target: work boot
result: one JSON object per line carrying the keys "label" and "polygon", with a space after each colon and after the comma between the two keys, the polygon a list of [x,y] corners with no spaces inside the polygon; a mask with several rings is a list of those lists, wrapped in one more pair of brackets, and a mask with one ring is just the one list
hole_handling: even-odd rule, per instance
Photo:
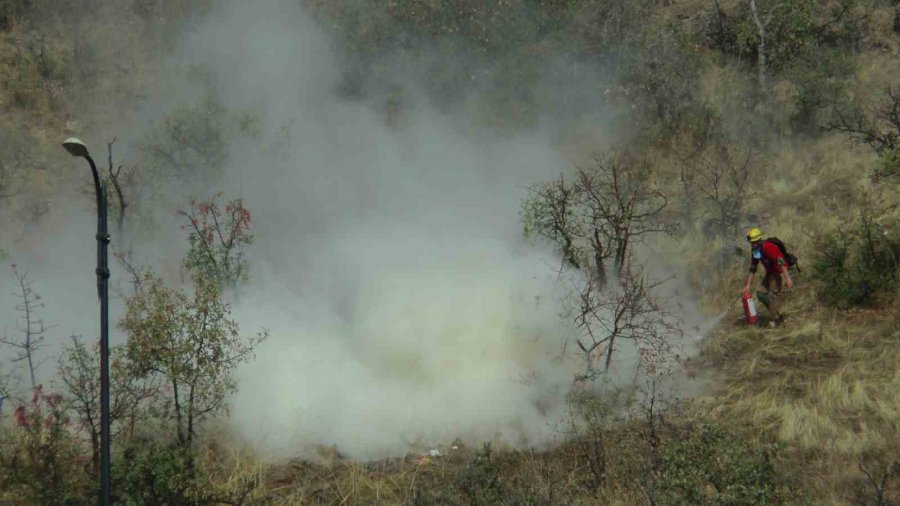
{"label": "work boot", "polygon": [[768,321],[768,326],[771,328],[779,327],[783,325],[784,323],[784,316],[780,314],[775,318],[773,319]]}

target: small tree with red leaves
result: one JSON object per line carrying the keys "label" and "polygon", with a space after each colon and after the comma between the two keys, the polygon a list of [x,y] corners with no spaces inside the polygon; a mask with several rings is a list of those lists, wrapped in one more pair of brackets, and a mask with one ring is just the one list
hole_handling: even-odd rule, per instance
{"label": "small tree with red leaves", "polygon": [[252,243],[253,237],[250,231],[252,227],[251,212],[245,207],[242,199],[234,199],[220,203],[224,193],[220,192],[207,201],[192,200],[187,210],[178,210],[178,214],[185,218],[186,222],[181,228],[187,231],[190,246],[184,260],[184,267],[197,277],[216,282],[221,286],[232,287],[240,282],[248,280],[248,263],[244,255],[244,248]]}
{"label": "small tree with red leaves", "polygon": [[0,490],[12,492],[25,504],[68,504],[71,500],[84,496],[89,486],[85,481],[86,475],[78,467],[82,457],[79,446],[69,429],[66,404],[63,395],[45,393],[42,386],[37,385],[29,402],[24,401],[14,409],[15,430],[9,442],[10,446],[0,451],[4,466],[10,472],[0,477]]}

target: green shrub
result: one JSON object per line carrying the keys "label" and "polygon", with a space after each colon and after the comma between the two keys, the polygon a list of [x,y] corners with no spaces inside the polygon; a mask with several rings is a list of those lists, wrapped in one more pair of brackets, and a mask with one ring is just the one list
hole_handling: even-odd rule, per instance
{"label": "green shrub", "polygon": [[[820,133],[820,125],[830,123],[847,101],[847,86],[855,77],[855,52],[864,33],[865,11],[860,0],[832,0],[824,3],[811,0],[757,0],[758,12],[765,31],[765,87],[747,95],[751,100],[747,108],[754,111],[751,116],[768,119],[768,130],[775,126],[779,136],[794,132],[815,136]],[[759,29],[748,2],[741,2],[728,12],[713,8],[707,12],[699,37],[701,43],[722,53],[723,61],[760,72],[759,65],[760,38]],[[753,108],[757,105],[764,105],[761,109]]]}
{"label": "green shrub", "polygon": [[19,19],[25,12],[29,2],[26,0],[0,0],[0,30],[7,30],[14,26]]}
{"label": "green shrub", "polygon": [[625,64],[628,69],[623,77],[623,85],[630,90],[630,104],[636,113],[635,117],[641,128],[641,133],[649,142],[655,142],[673,135],[685,128],[699,138],[705,138],[710,135],[708,118],[712,113],[698,94],[700,61],[688,34],[676,24],[671,23],[664,26],[635,31],[640,33],[632,43],[633,47]]}
{"label": "green shrub", "polygon": [[[765,34],[765,67],[762,72],[769,84],[788,83],[790,92],[761,110],[755,110],[753,115],[767,117],[778,129],[808,134],[818,134],[818,126],[831,120],[835,109],[843,105],[847,85],[854,77],[855,65],[853,55],[862,37],[864,18],[859,0],[836,0],[825,2],[810,0],[756,0],[758,12]],[[752,67],[759,73],[760,32],[749,3],[744,1],[728,12],[713,6],[706,14],[698,38],[705,46],[720,51],[730,64],[735,62],[748,69]],[[769,102],[779,94],[767,91],[762,93],[750,94],[747,98]]]}
{"label": "green shrub", "polygon": [[502,474],[507,467],[493,450],[490,444],[485,444],[483,448],[475,454],[466,467],[460,471],[454,480],[442,480],[440,488],[419,488],[413,502],[416,506],[433,505],[460,506],[491,506],[514,505],[548,504],[546,498],[540,499],[538,493],[534,490],[533,483],[516,482],[513,473]]}
{"label": "green shrub", "polygon": [[783,72],[793,83],[794,91],[789,98],[789,106],[784,109],[788,125],[793,132],[811,135],[819,133],[821,125],[826,124],[836,116],[836,111],[846,104],[846,88],[855,75],[856,66],[854,56],[838,48],[825,47],[795,60],[791,67]]}
{"label": "green shrub", "polygon": [[756,446],[751,442],[735,435],[716,425],[703,423],[689,428],[680,438],[669,444],[662,456],[651,487],[647,487],[649,495],[660,505],[765,505],[778,503],[780,498],[779,477],[772,463],[772,457],[777,448],[769,445]]}
{"label": "green shrub", "polygon": [[609,485],[613,465],[617,459],[620,465],[624,462],[611,450],[617,442],[612,438],[621,436],[613,436],[614,418],[635,406],[634,390],[615,388],[611,383],[609,377],[605,376],[596,382],[603,385],[595,391],[604,392],[600,396],[589,390],[575,391],[568,396],[570,415],[570,424],[569,429],[573,442],[584,462],[582,466],[586,470],[580,475],[580,480],[588,490],[597,491]]}
{"label": "green shrub", "polygon": [[[840,0],[829,2],[821,2],[814,0],[757,0],[758,13],[764,25],[766,37],[766,56],[768,67],[777,72],[789,68],[797,57],[804,57],[824,47],[854,47],[862,37],[861,17],[854,13],[859,0]],[[759,46],[759,30],[748,2],[740,2],[735,10],[729,13],[719,9],[717,3],[706,13],[699,37],[706,46],[753,64],[757,61]]]}
{"label": "green shrub", "polygon": [[900,178],[900,145],[892,148],[887,148],[883,151],[876,164],[873,174],[873,179],[878,182],[895,181]]}
{"label": "green shrub", "polygon": [[816,245],[819,257],[814,260],[812,267],[814,277],[821,282],[820,293],[825,302],[836,307],[868,306],[876,303],[881,295],[892,295],[900,286],[900,241],[891,233],[891,229],[875,220],[871,213],[863,211],[857,221],[847,226],[842,226],[823,235]]}
{"label": "green shrub", "polygon": [[199,463],[196,448],[178,444],[172,437],[147,436],[132,438],[122,451],[113,458],[113,503],[125,506],[154,506],[158,505],[187,506],[230,504],[237,505],[248,504],[247,496],[256,486],[256,481],[245,483],[242,490],[230,492],[210,478],[209,470]]}
{"label": "green shrub", "polygon": [[254,348],[269,335],[264,331],[254,336],[241,336],[238,324],[232,319],[230,307],[222,301],[218,284],[211,280],[198,280],[192,294],[167,286],[160,277],[147,273],[144,278],[142,291],[127,301],[126,315],[118,325],[127,334],[126,353],[132,377],[160,385],[153,397],[161,404],[159,414],[181,445],[188,447],[193,444],[203,420],[228,412],[228,398],[238,387],[232,372],[238,365],[252,358]]}
{"label": "green shrub", "polygon": [[499,468],[496,461],[492,457],[492,449],[490,445],[485,445],[461,475],[458,482],[458,488],[468,504],[477,505],[489,505],[502,503],[507,494],[500,480]]}
{"label": "green shrub", "polygon": [[113,471],[115,486],[115,502],[122,505],[133,506],[167,504],[171,505],[200,504],[206,503],[205,492],[208,488],[197,471],[194,454],[190,448],[153,439],[135,439],[128,448],[123,451],[121,459],[117,459]]}
{"label": "green shrub", "polygon": [[230,139],[230,135],[228,111],[215,95],[209,94],[198,104],[177,106],[163,118],[161,122],[148,132],[140,144],[146,167],[145,171],[147,182],[152,185],[172,180],[194,182],[207,180],[219,175],[219,171],[227,159],[227,146]]}
{"label": "green shrub", "polygon": [[494,456],[490,444],[486,444],[483,449],[475,454],[473,459],[459,474],[454,482],[448,482],[446,486],[436,489],[419,489],[413,502],[417,505],[495,505],[510,504],[510,490],[501,482],[499,466]]}
{"label": "green shrub", "polygon": [[[257,118],[245,111],[236,111],[228,109],[210,85],[204,67],[193,67],[187,76],[199,98],[177,103],[141,134],[138,143],[139,159],[132,164],[121,180],[124,194],[128,196],[129,220],[133,229],[140,229],[150,234],[159,232],[170,212],[178,207],[183,196],[211,193],[211,188],[219,184],[230,155],[229,147],[239,141],[258,135]],[[172,192],[172,185],[177,185],[182,191]]]}

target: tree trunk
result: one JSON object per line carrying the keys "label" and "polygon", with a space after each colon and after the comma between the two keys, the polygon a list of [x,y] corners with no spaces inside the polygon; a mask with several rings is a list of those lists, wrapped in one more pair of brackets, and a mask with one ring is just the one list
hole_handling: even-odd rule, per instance
{"label": "tree trunk", "polygon": [[93,418],[90,413],[90,407],[86,405],[86,410],[88,410],[87,421],[90,434],[91,448],[92,453],[91,456],[91,463],[93,472],[99,476],[100,470],[100,437]]}
{"label": "tree trunk", "polygon": [[900,7],[897,7],[894,18],[893,23],[893,31],[898,34],[900,34]]}
{"label": "tree trunk", "polygon": [[607,351],[605,362],[605,372],[608,372],[611,364],[611,360],[614,348],[615,337],[611,336],[609,340],[609,345]]}
{"label": "tree trunk", "polygon": [[34,364],[33,361],[33,355],[34,347],[32,343],[32,338],[33,334],[32,327],[31,312],[30,295],[24,281],[20,279],[20,284],[22,292],[24,312],[25,314],[25,342],[24,349],[26,354],[31,383],[33,393],[37,388]]}
{"label": "tree trunk", "polygon": [[594,252],[594,260],[596,272],[595,273],[595,279],[598,284],[598,287],[604,287],[607,282],[606,269],[605,271],[603,245],[599,230],[595,228],[594,232],[594,236],[592,240]]}
{"label": "tree trunk", "polygon": [[178,380],[172,380],[174,407],[176,418],[178,442],[183,445],[186,443],[182,419],[182,411],[179,399]]}
{"label": "tree trunk", "polygon": [[766,59],[766,50],[765,39],[766,35],[765,30],[765,26],[760,19],[756,3],[756,0],[749,0],[754,21],[757,26],[759,39],[758,52],[758,78],[761,90],[763,93],[767,93],[766,74],[766,68],[767,64]]}
{"label": "tree trunk", "polygon": [[617,232],[618,239],[616,246],[616,250],[614,264],[620,283],[623,278],[626,271],[626,265],[628,256],[629,240],[629,235],[628,230]]}
{"label": "tree trunk", "polygon": [[125,200],[123,191],[119,180],[119,176],[123,167],[121,165],[118,170],[114,172],[113,169],[112,146],[116,139],[108,143],[108,173],[118,199],[117,232],[120,238],[123,236],[123,232],[125,211],[128,206]]}

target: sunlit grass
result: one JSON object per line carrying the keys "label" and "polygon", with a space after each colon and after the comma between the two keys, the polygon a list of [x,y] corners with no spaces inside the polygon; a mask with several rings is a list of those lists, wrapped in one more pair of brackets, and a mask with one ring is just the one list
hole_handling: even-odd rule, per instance
{"label": "sunlit grass", "polygon": [[[703,406],[721,420],[747,420],[783,444],[796,463],[797,469],[822,499],[839,496],[840,484],[860,475],[858,466],[878,456],[887,458],[900,447],[900,349],[897,345],[897,324],[881,312],[871,311],[856,318],[822,308],[795,315],[787,326],[776,329],[740,327],[723,329],[704,344],[701,355],[721,372],[715,393],[705,398]],[[834,477],[830,482],[817,477],[818,472]]]}

